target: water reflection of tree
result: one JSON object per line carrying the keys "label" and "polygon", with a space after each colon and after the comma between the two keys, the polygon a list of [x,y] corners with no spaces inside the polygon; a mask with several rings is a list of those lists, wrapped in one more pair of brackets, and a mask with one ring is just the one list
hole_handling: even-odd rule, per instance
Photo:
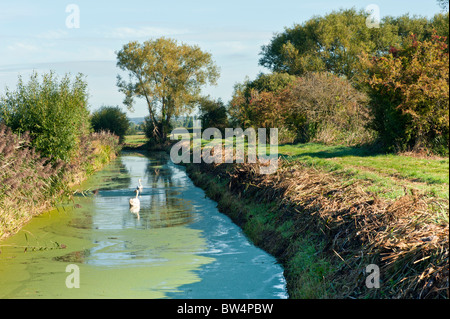
{"label": "water reflection of tree", "polygon": [[161,155],[158,154],[149,159],[144,175],[147,180],[147,186],[150,190],[150,206],[141,206],[140,217],[141,225],[146,228],[150,228],[171,227],[190,223],[192,219],[192,209],[191,205],[181,198],[176,196],[180,193],[175,189],[182,186],[183,182],[173,178],[174,172],[169,165],[169,159],[165,154]]}
{"label": "water reflection of tree", "polygon": [[120,157],[113,162],[111,168],[107,171],[111,174],[105,178],[102,186],[101,190],[112,190],[117,189],[126,188],[130,185],[131,181],[130,173],[126,165],[122,161]]}

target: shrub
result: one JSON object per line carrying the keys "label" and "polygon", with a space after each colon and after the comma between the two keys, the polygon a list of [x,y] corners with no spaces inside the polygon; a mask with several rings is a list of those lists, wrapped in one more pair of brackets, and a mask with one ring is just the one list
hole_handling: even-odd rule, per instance
{"label": "shrub", "polygon": [[281,120],[283,116],[281,108],[282,101],[286,96],[287,91],[292,84],[296,81],[296,77],[285,73],[274,73],[270,74],[261,74],[253,81],[247,81],[242,84],[237,84],[234,89],[234,94],[229,106],[229,113],[231,117],[231,122],[236,126],[260,128],[281,128],[283,121]]}
{"label": "shrub", "polygon": [[78,183],[85,176],[100,168],[112,159],[119,150],[117,136],[104,132],[91,134],[81,137],[80,146],[76,155],[69,164],[59,159],[52,161],[44,157],[31,146],[31,142],[28,132],[18,135],[13,133],[11,129],[0,123],[0,239],[15,233],[20,227],[32,217],[39,214],[48,209],[64,194],[71,195],[70,187],[72,183]]}
{"label": "shrub", "polygon": [[122,112],[118,106],[115,107],[111,106],[103,106],[101,109],[93,113],[91,120],[92,126],[95,132],[108,131],[118,136],[121,144],[130,126],[130,123],[125,112]]}
{"label": "shrub", "polygon": [[354,88],[347,79],[326,72],[310,73],[298,78],[290,76],[281,86],[276,86],[277,90],[254,89],[253,81],[236,87],[234,96],[230,104],[230,112],[237,122],[245,127],[278,128],[280,133],[280,143],[287,142],[307,142],[311,141],[337,144],[354,145],[372,142],[375,133],[366,127],[369,120],[369,114],[367,106],[368,97]]}
{"label": "shrub", "polygon": [[371,100],[370,106],[373,117],[372,127],[379,132],[380,136],[386,147],[399,150],[418,149],[431,149],[440,153],[448,153],[449,143],[449,55],[445,37],[434,35],[431,40],[417,41],[415,36],[411,36],[409,41],[401,48],[391,48],[389,54],[380,58],[364,55],[363,60],[368,69],[365,80]]}
{"label": "shrub", "polygon": [[49,157],[54,161],[59,159],[69,162],[76,154],[81,136],[89,134],[89,112],[87,108],[87,85],[81,73],[71,82],[70,75],[65,75],[60,81],[53,72],[42,75],[42,82],[38,80],[38,75],[35,71],[31,76],[28,83],[24,84],[20,77],[15,91],[6,90],[6,95],[0,98],[0,119],[15,132],[20,134],[29,131],[32,146],[44,156]]}
{"label": "shrub", "polygon": [[299,135],[299,139],[304,142],[314,141],[330,144],[335,144],[354,145],[368,143],[373,140],[374,132],[366,128],[369,122],[368,97],[354,88],[348,80],[327,72],[320,72],[316,73],[309,73],[299,78],[291,90],[290,109],[285,123],[292,129],[295,129]]}
{"label": "shrub", "polygon": [[227,110],[223,102],[219,99],[218,101],[212,100],[209,97],[200,99],[200,111],[201,115],[200,116],[201,124],[203,129],[212,128],[216,128],[220,130],[224,135],[225,128],[229,127],[228,119]]}
{"label": "shrub", "polygon": [[[149,116],[148,116],[144,118],[143,128],[145,136],[149,139],[148,141],[148,145],[152,147],[159,145],[161,145],[165,143],[166,138],[160,138],[158,134],[155,133],[158,132],[162,132],[163,127],[163,123],[159,121],[156,124],[156,130],[154,125],[153,122]],[[165,126],[168,133],[171,133],[173,129],[173,124],[170,122],[165,125]]]}

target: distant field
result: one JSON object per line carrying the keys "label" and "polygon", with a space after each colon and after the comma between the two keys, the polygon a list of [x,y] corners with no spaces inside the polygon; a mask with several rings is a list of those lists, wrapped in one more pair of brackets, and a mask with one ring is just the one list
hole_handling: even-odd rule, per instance
{"label": "distant field", "polygon": [[346,180],[362,179],[368,182],[367,189],[382,197],[389,198],[395,198],[404,194],[406,190],[415,189],[430,196],[446,199],[449,199],[449,158],[423,158],[411,156],[391,154],[375,154],[366,148],[335,146],[328,146],[320,144],[308,143],[309,144],[285,145],[279,146],[279,154],[289,161],[299,161],[308,166],[312,166],[332,172],[340,173],[347,176]]}
{"label": "distant field", "polygon": [[144,136],[146,135],[129,135],[125,136],[124,146],[130,148],[136,148],[140,147],[146,143],[148,139]]}
{"label": "distant field", "polygon": [[[427,158],[393,154],[376,154],[368,148],[322,145],[324,144],[308,143],[306,144],[280,145],[278,151],[280,156],[289,161],[295,161],[307,166],[311,166],[340,175],[345,182],[364,181],[365,190],[376,194],[381,197],[393,199],[415,190],[430,196],[449,200],[449,158],[441,158],[437,157]],[[130,135],[125,137],[125,147],[136,148],[146,144],[147,138],[143,135]],[[202,147],[209,141],[202,140]]]}

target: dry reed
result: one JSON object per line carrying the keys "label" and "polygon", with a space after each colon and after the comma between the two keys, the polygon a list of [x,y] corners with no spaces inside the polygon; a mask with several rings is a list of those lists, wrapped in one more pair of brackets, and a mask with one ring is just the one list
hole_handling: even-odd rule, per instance
{"label": "dry reed", "polygon": [[[278,207],[272,211],[276,215],[275,220],[283,221],[289,218],[293,223],[293,242],[296,237],[308,232],[318,234],[327,243],[321,253],[344,262],[336,263],[339,267],[326,280],[332,282],[334,287],[347,287],[335,293],[337,297],[350,298],[448,298],[449,289],[448,276],[449,225],[448,220],[449,204],[447,200],[430,197],[412,190],[412,195],[405,191],[405,195],[394,200],[382,199],[366,191],[368,182],[363,180],[347,180],[335,174],[304,166],[299,162],[288,162],[280,160],[277,173],[270,175],[259,174],[259,164],[221,164],[217,165],[199,164],[201,172],[227,180],[230,191],[238,195],[253,199],[259,202],[276,202]],[[365,286],[364,268],[369,264],[377,264],[381,270],[382,289],[369,290]]]}

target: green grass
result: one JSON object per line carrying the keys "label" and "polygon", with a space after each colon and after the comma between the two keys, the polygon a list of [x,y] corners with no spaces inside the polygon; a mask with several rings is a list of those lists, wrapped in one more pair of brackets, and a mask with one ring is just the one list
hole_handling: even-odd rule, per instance
{"label": "green grass", "polygon": [[[352,147],[327,145],[315,143],[305,143],[307,144],[279,145],[278,154],[292,164],[299,164],[309,167],[314,167],[340,176],[344,183],[362,182],[366,191],[373,193],[383,198],[395,199],[413,191],[418,191],[429,196],[449,200],[449,159],[437,157],[424,157],[379,153],[368,147]],[[202,139],[201,146],[203,147],[210,142]],[[247,142],[244,142],[245,148],[247,148]]]}
{"label": "green grass", "polygon": [[287,145],[279,145],[279,154],[289,161],[297,162],[346,176],[346,180],[363,180],[368,182],[367,190],[373,192],[382,197],[389,198],[395,198],[404,194],[406,189],[415,189],[430,196],[449,199],[449,158],[423,158],[393,154],[381,154],[373,152],[369,148],[359,147],[330,146],[312,143],[307,144]]}
{"label": "green grass", "polygon": [[125,135],[124,146],[127,147],[132,148],[136,148],[140,147],[145,144],[148,140],[148,138],[144,135],[127,135],[126,137]]}

